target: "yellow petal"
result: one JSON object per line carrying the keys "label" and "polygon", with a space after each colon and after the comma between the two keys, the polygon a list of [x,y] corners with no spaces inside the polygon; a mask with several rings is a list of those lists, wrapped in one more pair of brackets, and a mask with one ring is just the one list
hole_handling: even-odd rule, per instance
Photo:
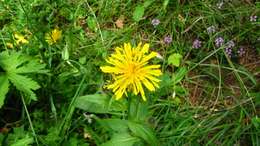
{"label": "yellow petal", "polygon": [[162,75],[162,74],[161,70],[151,70],[148,72],[147,73],[151,75],[158,76]]}
{"label": "yellow petal", "polygon": [[142,51],[144,54],[148,52],[149,48],[149,44],[146,43],[146,45],[145,43],[142,49]]}
{"label": "yellow petal", "polygon": [[107,66],[103,66],[99,68],[105,73],[120,73],[123,71],[120,69],[115,67]]}
{"label": "yellow petal", "polygon": [[145,85],[148,90],[152,91],[156,90],[155,89],[152,83],[150,83],[147,79],[143,79],[145,80],[142,80],[143,84]]}
{"label": "yellow petal", "polygon": [[142,85],[139,80],[136,84],[137,84],[137,87],[139,91],[141,94],[142,99],[145,101],[146,101],[146,99]]}
{"label": "yellow petal", "polygon": [[150,54],[144,57],[141,61],[141,63],[144,63],[157,56],[157,53],[155,52],[151,52]]}

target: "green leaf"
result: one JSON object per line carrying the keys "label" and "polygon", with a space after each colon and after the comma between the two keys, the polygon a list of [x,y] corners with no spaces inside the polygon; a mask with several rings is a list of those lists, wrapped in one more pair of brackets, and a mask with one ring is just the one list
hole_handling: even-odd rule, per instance
{"label": "green leaf", "polygon": [[31,57],[24,55],[23,56],[21,52],[14,52],[8,53],[7,51],[3,51],[5,52],[0,53],[0,66],[7,72],[12,72],[12,73],[16,71],[18,67],[27,63],[33,61]]}
{"label": "green leaf", "polygon": [[140,122],[144,122],[149,117],[149,113],[148,106],[147,102],[144,102],[141,100],[142,99],[136,96],[134,96],[128,101],[130,102],[129,115],[128,119],[132,121]]}
{"label": "green leaf", "polygon": [[182,67],[178,69],[176,73],[174,73],[172,77],[174,79],[172,79],[174,83],[175,84],[179,83],[185,76],[186,75],[188,70],[187,69],[186,67]]}
{"label": "green leaf", "polygon": [[92,17],[88,17],[87,22],[87,26],[88,24],[89,29],[95,32],[97,31],[97,28],[95,19]]}
{"label": "green leaf", "polygon": [[155,135],[153,131],[148,127],[144,125],[139,124],[134,122],[130,122],[129,120],[128,125],[132,133],[136,136],[141,138],[150,146],[158,146],[159,144]]}
{"label": "green leaf", "polygon": [[174,91],[177,92],[175,93],[181,97],[189,95],[188,94],[188,92],[186,88],[178,85],[175,85],[174,87]]}
{"label": "green leaf", "polygon": [[155,0],[146,0],[143,5],[144,7],[145,8],[146,8],[151,5],[154,1]]}
{"label": "green leaf", "polygon": [[140,142],[140,139],[136,137],[131,136],[129,133],[115,133],[110,140],[100,145],[103,146],[133,146],[135,143]]}
{"label": "green leaf", "polygon": [[6,76],[7,75],[1,76],[0,77],[0,109],[4,103],[5,97],[8,92],[9,88],[9,82],[7,77]]}
{"label": "green leaf", "polygon": [[260,133],[260,117],[259,119],[256,115],[256,117],[252,118],[252,122],[256,129],[258,129]]}
{"label": "green leaf", "polygon": [[0,135],[0,143],[4,143],[3,142],[5,138],[5,137],[1,132]]}
{"label": "green leaf", "polygon": [[117,132],[127,132],[129,130],[128,127],[128,121],[120,119],[102,119],[97,121],[104,127],[109,129],[110,130]]}
{"label": "green leaf", "polygon": [[253,97],[254,102],[255,106],[260,106],[260,92],[251,92],[250,95],[251,96]]}
{"label": "green leaf", "polygon": [[181,103],[181,99],[179,97],[175,96],[173,100],[173,103],[176,105],[180,105]]}
{"label": "green leaf", "polygon": [[28,136],[27,134],[26,137],[23,138],[18,140],[13,144],[10,146],[27,146],[33,143],[34,141],[34,139],[33,138]]}
{"label": "green leaf", "polygon": [[140,5],[138,5],[137,7],[136,5],[134,12],[133,13],[133,17],[134,21],[139,22],[142,18],[144,14],[144,7]]}
{"label": "green leaf", "polygon": [[0,53],[0,65],[6,73],[42,73],[46,73],[49,71],[44,69],[45,67],[45,65],[40,63],[38,60],[34,59],[31,57],[24,55],[19,52],[13,52],[9,54],[7,51],[3,51],[5,52]]}
{"label": "green leaf", "polygon": [[66,61],[67,60],[69,59],[69,55],[68,46],[66,45],[63,50],[62,53],[62,59]]}
{"label": "green leaf", "polygon": [[178,53],[173,53],[175,54],[170,55],[168,59],[168,64],[172,64],[174,66],[179,67],[180,63],[182,59],[182,55]]}
{"label": "green leaf", "polygon": [[4,90],[0,94],[0,108],[4,101],[4,97],[8,90],[9,82],[7,81],[9,81],[19,90],[27,95],[29,95],[31,99],[35,100],[37,99],[35,94],[36,93],[32,92],[40,88],[39,84],[30,78],[22,74],[41,73],[47,73],[48,71],[49,70],[45,70],[45,65],[40,63],[38,60],[32,58],[32,57],[22,54],[22,52],[8,51],[4,51],[0,53],[0,68],[3,70],[4,74],[0,74],[0,77],[3,79],[1,80],[6,79],[2,82],[6,84],[1,85],[1,89],[0,90]]}
{"label": "green leaf", "polygon": [[86,111],[96,113],[108,113],[111,111],[121,111],[125,109],[125,106],[120,103],[119,101],[115,101],[104,94],[91,94],[93,95],[88,95],[82,96],[77,98],[75,102],[75,107],[79,108]]}
{"label": "green leaf", "polygon": [[12,72],[15,73],[24,73],[22,74],[27,73],[46,73],[50,71],[46,70],[45,69],[45,64],[40,64],[42,63],[37,62],[37,60],[35,60],[31,59],[31,60],[23,65],[24,66],[19,67]]}
{"label": "green leaf", "polygon": [[28,77],[17,74],[10,73],[9,72],[8,77],[10,80],[18,90],[19,90],[30,96],[31,99],[33,100],[37,100],[37,98],[34,92],[33,91],[38,89],[40,88],[39,84],[30,78],[28,78]]}
{"label": "green leaf", "polygon": [[163,5],[163,10],[165,11],[166,10],[169,3],[169,0],[164,0]]}

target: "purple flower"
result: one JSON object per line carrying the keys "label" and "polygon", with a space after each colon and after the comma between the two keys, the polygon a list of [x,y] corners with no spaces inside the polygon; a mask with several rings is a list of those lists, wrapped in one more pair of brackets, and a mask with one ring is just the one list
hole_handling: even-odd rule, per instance
{"label": "purple flower", "polygon": [[211,26],[207,28],[207,33],[210,34],[215,33],[216,29],[216,27],[215,26]]}
{"label": "purple flower", "polygon": [[231,40],[227,42],[225,48],[225,52],[228,56],[229,57],[231,58],[232,54],[232,49],[235,45],[234,41]]}
{"label": "purple flower", "polygon": [[224,43],[224,39],[222,37],[218,37],[215,39],[215,43],[216,47],[221,47]]}
{"label": "purple flower", "polygon": [[252,22],[256,22],[257,20],[257,16],[256,15],[252,15],[251,17],[250,15],[250,21]]}
{"label": "purple flower", "polygon": [[240,47],[237,52],[240,57],[241,57],[246,53],[243,47]]}
{"label": "purple flower", "polygon": [[193,48],[197,49],[201,47],[201,41],[197,39],[193,41],[193,43],[192,48]]}
{"label": "purple flower", "polygon": [[228,56],[230,59],[232,55],[232,48],[225,48],[225,52]]}
{"label": "purple flower", "polygon": [[235,45],[234,41],[230,40],[232,41],[228,41],[226,45],[226,48],[233,48]]}
{"label": "purple flower", "polygon": [[168,35],[164,37],[164,43],[166,44],[170,44],[172,41],[172,37]]}
{"label": "purple flower", "polygon": [[151,23],[154,27],[160,24],[160,20],[155,18],[155,19],[152,20]]}

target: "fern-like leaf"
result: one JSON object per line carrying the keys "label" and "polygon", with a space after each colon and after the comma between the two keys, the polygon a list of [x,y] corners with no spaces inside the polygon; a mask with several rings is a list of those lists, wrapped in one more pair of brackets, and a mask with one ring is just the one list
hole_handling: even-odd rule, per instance
{"label": "fern-like leaf", "polygon": [[34,91],[40,88],[40,85],[35,81],[23,74],[40,73],[47,73],[48,71],[49,70],[45,70],[45,65],[40,63],[39,62],[38,60],[34,59],[33,58],[26,55],[24,55],[20,52],[11,52],[5,51],[0,53],[0,69],[4,71],[1,73],[0,71],[0,109],[2,105],[3,105],[5,97],[8,91],[9,83],[10,85],[9,80],[16,88],[16,89],[22,92],[28,96],[33,100],[37,100],[36,93],[35,95]]}
{"label": "fern-like leaf", "polygon": [[19,90],[30,96],[31,99],[36,100],[37,100],[37,98],[34,92],[32,91],[39,89],[40,87],[38,83],[34,81],[30,78],[28,78],[28,77],[13,73],[9,73],[11,74],[8,74],[8,78],[15,87]]}
{"label": "fern-like leaf", "polygon": [[23,66],[19,67],[15,70],[15,73],[23,73],[21,74],[26,73],[47,73],[48,71],[49,70],[45,70],[45,64],[41,64],[35,60],[31,59],[30,61],[25,63]]}

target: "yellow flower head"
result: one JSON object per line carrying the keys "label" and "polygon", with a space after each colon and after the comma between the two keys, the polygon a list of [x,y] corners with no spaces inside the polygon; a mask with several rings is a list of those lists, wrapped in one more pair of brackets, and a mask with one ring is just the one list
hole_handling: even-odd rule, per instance
{"label": "yellow flower head", "polygon": [[162,73],[160,69],[160,65],[149,65],[149,60],[157,56],[157,53],[155,52],[148,53],[149,48],[149,44],[144,44],[143,47],[140,42],[137,47],[131,47],[130,43],[125,43],[124,46],[115,48],[115,52],[105,61],[111,65],[107,66],[102,66],[101,69],[103,72],[112,74],[114,82],[106,86],[108,89],[112,89],[114,93],[117,100],[121,98],[124,93],[127,95],[127,91],[133,92],[136,95],[140,93],[143,100],[146,101],[145,93],[144,91],[143,84],[148,90],[153,91],[160,86],[157,84],[161,81],[157,77],[161,75]]}
{"label": "yellow flower head", "polygon": [[51,33],[46,33],[45,36],[46,42],[49,42],[47,43],[51,45],[57,42],[61,37],[62,33],[62,31],[59,31],[61,30],[55,28],[55,29],[50,32]]}
{"label": "yellow flower head", "polygon": [[15,41],[17,44],[21,44],[19,43],[24,44],[28,44],[29,43],[28,40],[26,40],[24,36],[16,33],[14,34],[15,40]]}

